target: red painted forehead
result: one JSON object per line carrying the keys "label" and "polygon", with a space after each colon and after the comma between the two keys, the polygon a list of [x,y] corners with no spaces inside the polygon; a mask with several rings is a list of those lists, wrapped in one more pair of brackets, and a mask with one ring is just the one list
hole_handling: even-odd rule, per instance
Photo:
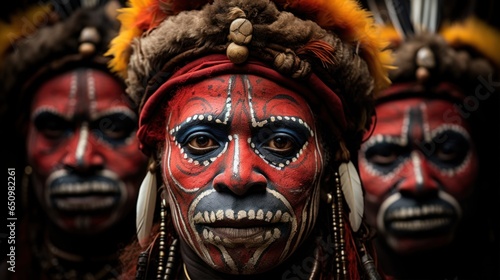
{"label": "red painted forehead", "polygon": [[432,130],[444,124],[449,124],[458,125],[464,127],[468,127],[466,120],[461,116],[453,102],[447,100],[435,99],[429,99],[421,97],[409,98],[382,103],[376,106],[377,122],[373,134],[401,135],[408,127],[413,119],[413,125],[416,125],[415,120],[424,128],[428,130]]}
{"label": "red painted forehead", "polygon": [[124,88],[118,81],[108,74],[102,71],[94,69],[75,69],[50,78],[38,88],[32,102],[32,108],[39,108],[43,107],[57,112],[65,116],[70,117],[77,115],[82,115],[95,116],[111,107],[130,107],[128,100],[123,96]]}
{"label": "red painted forehead", "polygon": [[[277,114],[285,116],[294,116],[299,112],[303,112],[305,107],[308,108],[308,104],[301,95],[285,87],[265,78],[254,75],[229,75],[229,74],[205,80],[195,84],[183,87],[169,103],[169,108],[183,107],[183,110],[176,110],[172,113],[182,115],[172,115],[173,119],[184,120],[197,114],[201,115],[207,113],[214,115],[221,115],[221,120],[223,120],[231,115],[238,115],[243,112],[248,114],[257,120],[265,119]],[[313,124],[312,115],[309,115],[308,119],[303,121]]]}

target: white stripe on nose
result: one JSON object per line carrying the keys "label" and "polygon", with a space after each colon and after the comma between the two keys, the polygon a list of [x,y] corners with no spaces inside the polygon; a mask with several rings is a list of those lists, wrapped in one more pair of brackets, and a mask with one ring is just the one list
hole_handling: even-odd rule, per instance
{"label": "white stripe on nose", "polygon": [[233,138],[234,138],[235,148],[233,160],[233,170],[232,168],[233,176],[237,177],[239,168],[240,160],[240,152],[239,141],[239,137],[236,133]]}
{"label": "white stripe on nose", "polygon": [[77,147],[75,153],[75,155],[77,162],[83,162],[84,153],[88,143],[88,137],[89,133],[88,124],[87,122],[83,122],[80,131],[80,135],[78,141]]}

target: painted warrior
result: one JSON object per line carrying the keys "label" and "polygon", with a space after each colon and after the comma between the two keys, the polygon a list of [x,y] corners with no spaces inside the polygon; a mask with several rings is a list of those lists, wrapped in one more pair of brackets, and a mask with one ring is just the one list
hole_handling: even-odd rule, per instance
{"label": "painted warrior", "polygon": [[[378,97],[376,103],[376,125],[370,133],[370,139],[362,144],[359,157],[360,173],[366,192],[365,201],[367,222],[377,229],[376,248],[385,272],[399,279],[489,279],[498,274],[498,241],[491,227],[495,223],[491,208],[497,196],[492,189],[498,187],[498,179],[491,176],[498,167],[498,118],[487,112],[492,109],[498,111],[498,98],[494,92],[498,87],[498,68],[500,57],[496,48],[500,43],[500,33],[476,18],[471,18],[452,24],[443,22],[439,30],[437,19],[430,18],[428,22],[421,22],[419,12],[426,15],[439,14],[438,1],[415,1],[411,7],[411,18],[402,9],[393,26],[384,26],[386,35],[393,43],[396,69],[389,72],[393,84]],[[398,25],[404,32],[396,33]],[[495,155],[494,161],[487,159],[491,155]]]}
{"label": "painted warrior", "polygon": [[388,84],[386,70],[388,61],[369,14],[352,1],[291,1],[241,0],[217,1],[131,1],[119,16],[122,26],[120,34],[113,40],[109,53],[115,56],[110,65],[126,79],[128,93],[138,102],[140,111],[138,135],[142,150],[151,158],[148,173],[141,186],[137,207],[138,241],[128,247],[122,259],[130,269],[123,278],[150,279],[256,279],[379,279],[367,229],[363,221],[363,194],[356,168],[357,151],[371,119],[373,94]]}
{"label": "painted warrior", "polygon": [[[23,223],[18,226],[16,272],[7,271],[7,277],[1,279],[116,279],[120,273],[118,257],[121,247],[135,237],[135,205],[140,184],[146,172],[147,157],[139,150],[139,143],[136,137],[137,125],[137,115],[136,108],[126,94],[122,80],[110,72],[107,66],[108,59],[103,56],[110,39],[118,32],[119,24],[115,19],[117,3],[110,2],[103,6],[76,10],[67,18],[54,19],[52,8],[38,5],[34,16],[46,19],[43,25],[27,36],[15,42],[11,49],[6,51],[2,67],[3,92],[9,95],[13,115],[20,117],[18,126],[26,156],[26,184],[17,197],[26,199],[22,209],[25,215]],[[21,190],[21,176],[17,185]],[[31,19],[27,14],[21,20]]]}

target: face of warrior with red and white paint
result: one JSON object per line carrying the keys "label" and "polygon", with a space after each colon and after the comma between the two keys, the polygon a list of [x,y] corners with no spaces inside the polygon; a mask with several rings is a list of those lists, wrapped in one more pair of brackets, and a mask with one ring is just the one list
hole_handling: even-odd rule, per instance
{"label": "face of warrior with red and white paint", "polygon": [[29,162],[33,169],[34,181],[37,196],[49,219],[61,229],[68,232],[93,234],[108,229],[128,215],[134,209],[139,185],[145,173],[146,158],[138,148],[138,141],[135,136],[137,116],[125,98],[123,87],[108,74],[101,71],[88,69],[79,69],[61,74],[46,81],[37,89],[32,103],[27,146]]}
{"label": "face of warrior with red and white paint", "polygon": [[372,136],[362,145],[360,153],[360,174],[366,191],[365,200],[367,221],[378,228],[381,236],[394,251],[403,254],[444,246],[452,240],[456,226],[460,219],[464,203],[472,191],[477,173],[477,155],[470,137],[470,131],[466,121],[454,109],[453,103],[442,100],[431,100],[420,98],[409,98],[382,103],[376,107],[377,121]]}
{"label": "face of warrior with red and white paint", "polygon": [[313,114],[305,100],[296,93],[267,79],[251,75],[221,75],[178,90],[168,106],[166,146],[162,156],[163,176],[166,183],[175,226],[181,238],[209,265],[216,270],[227,273],[253,274],[263,272],[276,266],[290,256],[308,235],[313,227],[318,213],[319,193],[319,179],[323,170],[322,150],[314,126]]}

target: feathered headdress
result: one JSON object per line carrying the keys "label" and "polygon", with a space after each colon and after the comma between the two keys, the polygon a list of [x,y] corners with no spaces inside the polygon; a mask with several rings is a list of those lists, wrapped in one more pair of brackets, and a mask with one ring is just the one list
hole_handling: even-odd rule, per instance
{"label": "feathered headdress", "polygon": [[[361,140],[371,121],[374,94],[390,84],[387,74],[391,61],[390,53],[384,50],[386,43],[379,35],[371,15],[354,0],[198,0],[194,1],[174,0],[130,0],[129,5],[120,10],[121,33],[112,41],[108,54],[111,58],[110,67],[125,79],[128,93],[138,104],[140,112],[138,136],[145,153],[155,152],[158,144],[164,141],[165,118],[162,110],[176,88],[181,86],[224,73],[240,73],[261,75],[292,88],[299,88],[324,123],[332,132],[328,137],[340,147],[331,148],[339,153],[332,155],[332,161],[339,164],[344,195],[351,213],[352,231],[358,231],[362,218],[362,191],[354,167],[350,161],[350,155],[357,153]],[[347,250],[353,259],[352,250]]]}
{"label": "feathered headdress", "polygon": [[119,3],[115,1],[109,1],[106,5],[94,7],[81,8],[74,11],[66,18],[59,14],[53,5],[35,5],[25,11],[12,16],[10,22],[0,22],[0,29],[0,63],[0,88],[2,105],[8,105],[13,113],[20,116],[19,123],[24,124],[27,117],[30,101],[31,87],[36,85],[48,75],[53,75],[70,68],[87,66],[109,71],[107,64],[109,60],[104,54],[108,48],[111,39],[115,37],[119,29],[119,23],[115,18]]}
{"label": "feathered headdress", "polygon": [[[396,69],[389,72],[389,77],[395,86],[385,91],[380,95],[381,99],[390,95],[393,99],[397,94],[413,92],[432,92],[441,95],[449,95],[463,100],[464,94],[473,93],[477,78],[481,76],[486,77],[498,72],[500,68],[500,53],[497,48],[500,44],[500,31],[478,18],[470,11],[461,11],[462,16],[447,16],[444,12],[444,2],[432,0],[414,1],[409,5],[407,1],[391,0],[378,1],[372,0],[367,2],[378,19],[382,32],[382,36],[390,42],[393,50]],[[444,82],[454,86],[444,89],[438,85]],[[409,86],[398,86],[405,83]]]}
{"label": "feathered headdress", "polygon": [[[121,9],[118,18],[121,22],[120,34],[113,40],[107,55],[112,57],[110,67],[126,79],[128,93],[136,100],[141,109],[147,108],[141,115],[139,136],[146,147],[152,145],[151,135],[155,133],[146,127],[154,111],[151,100],[157,100],[156,88],[170,78],[173,70],[188,62],[209,54],[225,54],[234,64],[241,64],[247,60],[255,59],[266,63],[282,74],[294,80],[305,79],[315,73],[324,84],[324,88],[333,92],[319,98],[325,98],[328,113],[334,115],[333,119],[339,122],[344,135],[361,135],[367,127],[371,114],[370,103],[374,93],[389,85],[387,74],[390,62],[390,53],[382,51],[386,44],[378,35],[370,13],[362,9],[357,2],[344,0],[330,1],[324,0],[290,1],[281,0],[271,1],[200,1],[185,1],[131,0],[128,7]],[[344,151],[344,160],[350,152]]]}

